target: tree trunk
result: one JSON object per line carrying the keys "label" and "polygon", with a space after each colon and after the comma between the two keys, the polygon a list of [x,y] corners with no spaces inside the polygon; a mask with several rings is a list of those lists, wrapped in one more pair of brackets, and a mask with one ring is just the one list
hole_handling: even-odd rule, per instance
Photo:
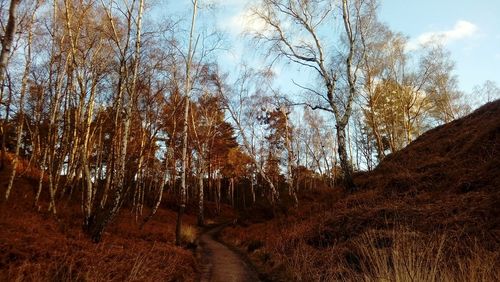
{"label": "tree trunk", "polygon": [[187,145],[188,125],[191,81],[190,71],[192,60],[192,47],[196,16],[198,5],[197,7],[198,0],[194,0],[193,5],[193,9],[189,42],[188,53],[186,65],[185,99],[184,120],[182,138],[183,138],[182,159],[181,187],[180,199],[180,203],[177,217],[176,230],[176,245],[181,245],[181,239],[182,217],[185,211],[187,194],[186,180],[188,160],[187,159]]}
{"label": "tree trunk", "polygon": [[298,201],[297,192],[295,191],[294,180],[294,172],[293,168],[296,166],[294,153],[292,148],[291,141],[291,130],[289,124],[288,114],[286,113],[285,108],[282,108],[281,111],[284,117],[285,121],[285,145],[287,152],[288,157],[287,160],[287,168],[288,172],[287,179],[288,190],[289,196],[293,197],[295,207],[298,207]]}
{"label": "tree trunk", "polygon": [[11,0],[9,11],[9,16],[6,28],[5,33],[2,40],[2,49],[0,55],[0,83],[3,83],[6,69],[12,46],[13,41],[17,26],[17,22],[16,12],[18,5],[21,1],[19,0]]}
{"label": "tree trunk", "polygon": [[232,176],[230,179],[230,197],[231,205],[234,209],[235,206],[234,195],[234,179]]}
{"label": "tree trunk", "polygon": [[187,137],[188,133],[189,103],[189,97],[187,94],[185,97],[185,110],[184,115],[183,136],[182,159],[181,183],[180,200],[179,208],[177,217],[176,230],[176,245],[181,245],[181,235],[182,221],[182,217],[185,211],[186,204],[187,198],[187,187],[186,183],[187,167]]}
{"label": "tree trunk", "polygon": [[[0,80],[1,94],[3,97],[3,85],[5,77],[5,74],[8,63],[9,58],[11,51],[13,41],[16,30],[16,11],[20,0],[11,0],[9,11],[9,16],[6,28],[5,33],[2,40],[2,47],[0,55]],[[6,132],[2,132],[2,152],[0,161],[1,165],[0,169],[4,169],[5,153],[5,136]],[[7,107],[7,113],[10,109],[10,98]],[[6,120],[2,126],[2,130],[4,130],[4,124],[6,124]],[[8,114],[6,118],[8,118]]]}
{"label": "tree trunk", "polygon": [[155,215],[161,203],[162,199],[163,192],[165,184],[164,183],[166,182],[164,182],[160,185],[159,190],[157,200],[150,213],[143,221],[141,225],[141,230],[147,222]]}
{"label": "tree trunk", "polygon": [[198,177],[199,194],[198,192],[199,197],[199,201],[198,208],[199,206],[198,213],[198,225],[200,226],[204,226],[204,186],[203,175],[201,172],[201,167]]}
{"label": "tree trunk", "polygon": [[[5,127],[9,124],[10,113],[11,109],[12,95],[13,94],[12,87],[9,82],[9,93],[8,98],[6,104],[5,117],[3,121],[2,122],[1,128],[2,140],[2,150],[0,158],[1,158],[0,163],[0,170],[2,170],[5,166],[6,147],[7,131]],[[3,101],[3,87],[1,87],[0,92],[0,105]],[[1,84],[4,81],[0,81]]]}
{"label": "tree trunk", "polygon": [[[12,163],[12,170],[5,195],[5,199],[8,200],[11,192],[16,174],[17,165],[18,161],[20,148],[22,143],[22,137],[24,121],[24,100],[28,84],[28,80],[31,68],[32,59],[31,58],[31,46],[33,37],[33,33],[31,25],[35,22],[35,9],[32,14],[30,23],[28,28],[29,28],[27,44],[27,50],[25,56],[26,63],[22,78],[19,102],[18,124],[16,145],[14,157]],[[16,7],[19,2],[20,1],[12,0],[10,10],[9,20],[7,28],[7,32],[15,32],[15,22],[11,24],[11,20],[15,21],[15,14]],[[11,41],[7,43],[7,48],[5,42],[4,42],[0,62],[1,66],[2,72],[6,65],[6,61],[3,61],[4,49],[8,49],[6,51],[7,55],[9,53],[13,34],[6,34],[4,40]],[[0,82],[3,81],[3,77],[0,78]],[[0,73],[2,77],[4,73]],[[12,31],[9,30],[10,27]]]}
{"label": "tree trunk", "polygon": [[337,128],[338,150],[339,157],[341,166],[344,173],[344,184],[347,190],[351,192],[355,191],[355,187],[352,175],[353,172],[352,167],[349,161],[348,156],[347,150],[345,126],[339,126],[338,124]]}
{"label": "tree trunk", "polygon": [[219,215],[221,212],[221,176],[219,175],[217,179],[217,183],[216,200],[216,204],[217,214]]}
{"label": "tree trunk", "polygon": [[251,189],[252,199],[252,203],[253,205],[256,201],[256,196],[254,186],[253,175],[252,178],[250,182],[251,182]]}

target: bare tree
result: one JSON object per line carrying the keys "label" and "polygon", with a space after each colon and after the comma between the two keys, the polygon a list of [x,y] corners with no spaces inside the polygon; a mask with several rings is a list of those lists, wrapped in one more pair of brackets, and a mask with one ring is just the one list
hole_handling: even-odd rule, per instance
{"label": "bare tree", "polygon": [[[107,225],[117,214],[124,201],[127,190],[125,187],[126,158],[130,134],[130,128],[132,120],[132,110],[137,100],[137,83],[141,50],[142,19],[144,7],[144,0],[135,0],[130,4],[126,2],[126,9],[125,18],[126,22],[125,39],[123,40],[120,36],[116,26],[115,19],[111,13],[111,9],[103,5],[112,29],[114,40],[120,55],[119,74],[119,78],[115,107],[114,127],[115,133],[112,141],[117,145],[114,145],[111,163],[107,164],[107,175],[104,194],[109,192],[112,181],[114,190],[112,201],[107,209],[96,209],[88,220],[87,229],[91,236],[93,241],[100,241],[104,229]],[[132,34],[134,26],[135,28],[135,45],[133,51],[132,62],[128,61]],[[117,172],[116,176],[112,175],[115,168]],[[120,125],[120,119],[123,120]]]}
{"label": "bare tree", "polygon": [[191,68],[193,56],[193,46],[195,26],[198,7],[198,0],[194,0],[189,40],[189,44],[186,65],[186,75],[184,91],[185,98],[184,107],[184,116],[182,136],[183,143],[182,150],[181,186],[180,201],[176,227],[176,245],[181,245],[181,239],[182,217],[185,211],[187,198],[186,173],[188,162],[187,164],[188,130],[189,111],[190,105],[191,82]]}
{"label": "bare tree", "polygon": [[[32,9],[29,23],[27,27],[28,29],[27,40],[25,48],[25,65],[21,81],[21,86],[18,110],[18,120],[16,142],[16,146],[12,163],[12,170],[5,195],[5,199],[8,200],[11,192],[16,174],[20,148],[22,143],[22,137],[24,125],[24,108],[25,96],[28,86],[28,79],[32,64],[32,55],[33,27],[35,21],[36,13],[41,3],[37,1],[34,8]],[[12,2],[19,2],[17,1],[12,1],[10,13],[15,12],[16,4],[13,6]],[[9,25],[11,20],[11,19],[12,14],[9,18]],[[4,67],[4,62],[2,62],[2,70]],[[5,39],[12,41],[12,37],[9,39]],[[10,46],[6,47],[10,50]],[[10,28],[15,29],[15,26]],[[5,35],[8,37],[12,35]],[[2,57],[4,52],[2,50]],[[1,76],[0,81],[4,81],[1,78]],[[10,45],[11,42],[6,44]],[[0,76],[4,74],[0,73]]]}
{"label": "bare tree", "polygon": [[[344,178],[347,189],[351,191],[356,190],[352,177],[352,168],[347,151],[346,128],[352,112],[353,102],[357,94],[358,82],[358,73],[361,63],[360,58],[364,51],[363,47],[360,41],[360,36],[374,15],[375,1],[344,0],[337,6],[330,1],[265,0],[261,0],[253,10],[256,17],[267,25],[265,30],[252,33],[254,38],[260,42],[268,44],[270,52],[315,71],[322,81],[322,87],[318,90],[313,87],[299,86],[315,95],[317,102],[307,103],[312,109],[320,109],[333,113],[336,123],[338,150],[341,165],[344,172]],[[333,24],[337,16],[343,20],[339,23],[344,30],[337,35],[336,48],[328,47],[325,42],[335,40],[335,36],[325,35],[324,30]],[[345,50],[340,52],[335,50]]]}
{"label": "bare tree", "polygon": [[[3,85],[0,85],[0,101],[4,100],[3,99],[3,89],[5,77],[6,70],[11,52],[13,42],[17,26],[17,8],[21,0],[11,0],[9,10],[9,16],[6,28],[5,33],[2,38],[2,47],[0,53],[0,83]],[[2,123],[2,149],[0,164],[0,169],[4,169],[5,153],[5,132],[4,123]],[[6,108],[10,110],[10,98],[8,102],[9,106]]]}
{"label": "bare tree", "polygon": [[490,80],[486,80],[482,85],[478,85],[474,86],[472,93],[474,97],[474,98],[471,99],[475,105],[473,106],[478,107],[486,102],[496,101],[494,100],[500,99],[500,88],[495,81]]}
{"label": "bare tree", "polygon": [[269,200],[273,203],[279,199],[279,193],[275,185],[258,158],[257,140],[259,135],[256,131],[255,125],[259,109],[252,101],[265,91],[262,87],[268,84],[265,80],[269,79],[269,71],[257,72],[244,66],[243,70],[232,88],[224,82],[223,77],[218,73],[213,74],[213,82],[216,86],[219,94],[222,99],[224,106],[236,128],[244,149],[248,156],[250,156],[258,173],[267,184],[269,188],[270,195]]}
{"label": "bare tree", "polygon": [[500,98],[500,88],[496,83],[496,82],[490,80],[486,80],[481,86],[475,86],[474,89],[474,93],[479,96],[487,102],[490,102]]}

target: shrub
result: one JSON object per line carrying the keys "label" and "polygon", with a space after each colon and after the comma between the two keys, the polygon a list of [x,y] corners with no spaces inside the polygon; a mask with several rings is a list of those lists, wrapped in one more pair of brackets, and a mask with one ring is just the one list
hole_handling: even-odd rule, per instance
{"label": "shrub", "polygon": [[195,242],[198,236],[198,232],[197,228],[191,225],[184,225],[181,230],[181,241],[186,244],[189,245],[195,244]]}

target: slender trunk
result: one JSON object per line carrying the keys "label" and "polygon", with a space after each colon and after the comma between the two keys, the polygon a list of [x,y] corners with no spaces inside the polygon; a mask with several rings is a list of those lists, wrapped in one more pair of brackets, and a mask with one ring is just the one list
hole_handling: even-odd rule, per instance
{"label": "slender trunk", "polygon": [[[59,69],[53,69],[53,67],[56,63],[56,43],[53,38],[52,44],[50,70],[49,77],[49,81],[54,83],[54,98],[51,104],[50,110],[49,131],[47,137],[49,143],[44,145],[41,163],[41,171],[38,186],[38,188],[34,202],[35,208],[38,204],[39,198],[41,193],[46,170],[47,170],[47,162],[48,154],[55,152],[57,137],[57,129],[56,120],[59,109],[61,97],[61,91],[60,87],[64,76],[62,71]],[[55,36],[56,29],[57,7],[56,1],[53,2],[53,21],[52,32]],[[67,55],[63,69],[66,71],[69,61],[70,56]],[[62,171],[58,168],[64,163],[64,157],[60,158],[63,160],[59,160],[60,165],[58,167],[57,172]],[[54,81],[52,78],[55,71],[56,75]],[[62,44],[62,40],[57,43]],[[61,152],[61,155],[64,156],[65,154]],[[63,132],[63,140],[65,135]],[[52,148],[50,152],[48,148]],[[49,166],[53,166],[52,162]],[[59,180],[59,172],[57,178]]]}
{"label": "slender trunk", "polygon": [[347,123],[346,130],[347,148],[348,146],[349,152],[349,158],[351,167],[354,166],[355,163],[354,162],[352,146],[351,133],[350,127],[350,123]]}
{"label": "slender trunk", "polygon": [[139,160],[137,164],[137,170],[135,182],[134,187],[134,205],[133,209],[135,210],[135,220],[137,221],[140,214],[141,214],[141,210],[143,189],[144,188],[142,184],[143,178],[143,168],[142,170],[144,159],[144,154],[146,139],[146,134],[144,129],[142,129],[141,136],[141,142],[139,152]]}
{"label": "slender trunk", "polygon": [[22,0],[11,0],[9,11],[9,16],[6,28],[5,33],[2,40],[2,47],[0,55],[0,83],[3,83],[8,62],[11,51],[12,45],[16,31],[17,25],[17,18],[16,11],[19,4]]}
{"label": "slender trunk", "polygon": [[375,112],[373,102],[370,101],[369,106],[370,111],[368,114],[368,124],[372,130],[373,135],[375,138],[378,160],[381,161],[385,157],[384,148],[380,132],[379,133],[378,123],[376,120],[375,116]]}
{"label": "slender trunk", "polygon": [[218,175],[217,182],[216,200],[217,214],[219,215],[221,212],[221,177],[222,176]]}
{"label": "slender trunk", "polygon": [[11,192],[16,174],[17,166],[19,157],[19,153],[22,141],[22,135],[24,122],[23,103],[24,103],[25,85],[27,82],[27,78],[26,81],[23,77],[23,84],[21,92],[21,97],[19,102],[20,106],[18,121],[16,140],[16,146],[12,163],[12,171],[9,180],[7,189],[5,195],[5,200],[8,200]]}
{"label": "slender trunk", "polygon": [[298,207],[298,199],[296,191],[295,192],[293,169],[295,166],[295,158],[291,143],[291,130],[289,127],[289,122],[288,115],[283,107],[282,109],[282,113],[284,117],[285,121],[285,145],[287,152],[288,157],[287,162],[287,168],[288,172],[287,179],[288,190],[289,196],[293,197],[295,207]]}
{"label": "slender trunk", "polygon": [[166,182],[162,182],[159,188],[157,199],[150,213],[147,217],[145,217],[141,225],[141,230],[147,222],[155,215],[160,206],[162,199],[165,183]]}
{"label": "slender trunk", "polygon": [[230,197],[231,205],[234,209],[235,206],[234,195],[234,179],[232,176],[230,179]]}
{"label": "slender trunk", "polygon": [[[165,162],[165,171],[163,175],[162,181],[159,188],[157,199],[150,213],[147,217],[145,217],[142,224],[141,225],[141,230],[147,222],[155,215],[161,203],[163,194],[164,188],[167,184],[167,182],[169,174],[168,170],[170,157],[170,153],[167,151],[166,155],[167,155]],[[170,151],[171,148],[166,149]]]}
{"label": "slender trunk", "polygon": [[182,163],[181,178],[181,182],[180,201],[178,213],[177,217],[176,230],[176,245],[181,245],[181,237],[182,217],[185,211],[187,196],[186,176],[187,170],[187,143],[188,125],[189,103],[189,97],[190,96],[186,95],[185,100],[185,109],[183,129]]}
{"label": "slender trunk", "polygon": [[193,5],[193,9],[189,42],[188,53],[186,65],[186,69],[185,94],[184,116],[182,138],[183,138],[182,157],[181,182],[181,188],[179,210],[178,209],[176,228],[176,245],[181,245],[181,239],[182,217],[185,211],[186,206],[187,194],[186,180],[187,168],[187,140],[188,130],[189,108],[190,101],[191,81],[191,71],[192,57],[193,53],[192,51],[192,47],[195,25],[197,11],[198,5],[197,7],[198,0],[194,0]]}
{"label": "slender trunk", "polygon": [[198,201],[199,199],[198,208],[198,222],[197,222],[199,226],[203,226],[204,224],[204,187],[203,174],[201,169],[202,165],[201,163],[200,165],[200,169],[198,177],[198,182],[199,190],[198,197],[199,195]]}
{"label": "slender trunk", "polygon": [[42,157],[41,170],[40,177],[39,178],[38,187],[34,202],[34,206],[37,207],[38,203],[41,193],[43,185],[43,183],[45,175],[45,169],[46,171],[45,165],[47,154],[48,149],[47,148],[44,148],[44,152]]}
{"label": "slender trunk", "polygon": [[[20,148],[22,143],[22,137],[24,122],[24,101],[26,90],[27,90],[28,80],[31,68],[31,46],[32,42],[33,34],[31,26],[35,20],[35,9],[32,14],[30,23],[29,28],[27,44],[27,48],[25,58],[26,63],[22,79],[19,103],[17,138],[15,152],[14,157],[12,163],[12,173],[11,173],[7,189],[5,195],[5,199],[8,200],[11,192],[16,173],[17,166],[19,155]],[[8,25],[11,23],[11,17],[14,17],[12,20],[16,21],[15,20],[15,15],[11,13],[15,13],[16,5],[20,1],[12,0],[11,4],[11,8]],[[7,62],[0,61],[2,72]],[[4,54],[5,42],[2,51],[2,57]],[[7,54],[9,51],[11,46],[7,46]],[[6,38],[13,35],[5,34]],[[14,22],[12,29],[15,30],[15,24]],[[0,77],[0,81],[4,81],[2,77]],[[12,41],[12,39],[4,39]],[[9,29],[9,26],[6,28]],[[14,2],[18,2],[14,4]],[[0,75],[4,75],[0,73]]]}
{"label": "slender trunk", "polygon": [[338,151],[342,169],[344,172],[344,180],[347,190],[351,192],[357,189],[356,188],[353,179],[353,170],[347,154],[346,141],[346,134],[345,130],[350,118],[352,111],[352,106],[356,91],[356,84],[357,76],[356,72],[357,68],[353,69],[355,53],[355,35],[353,30],[349,12],[348,1],[346,0],[342,0],[342,13],[345,31],[346,33],[349,50],[346,60],[346,66],[347,80],[349,88],[349,95],[346,104],[345,112],[341,118],[339,118],[338,111],[336,111],[337,126]]}
{"label": "slender trunk", "polygon": [[411,143],[412,139],[412,127],[411,116],[410,112],[411,108],[409,107],[408,106],[405,110],[406,122],[406,144],[404,145],[408,145]]}
{"label": "slender trunk", "polygon": [[252,199],[252,203],[253,205],[256,201],[256,196],[254,186],[253,176],[252,175],[251,184],[251,189]]}
{"label": "slender trunk", "polygon": [[[9,84],[9,95],[6,103],[5,118],[2,122],[1,128],[2,140],[2,150],[0,158],[1,158],[0,163],[0,170],[4,168],[5,166],[6,146],[7,132],[6,125],[9,124],[10,113],[11,109],[12,93],[12,88]],[[1,91],[0,98],[0,104],[3,97],[3,93],[4,91],[2,86],[0,90]],[[1,84],[3,82],[1,81],[0,81]]]}

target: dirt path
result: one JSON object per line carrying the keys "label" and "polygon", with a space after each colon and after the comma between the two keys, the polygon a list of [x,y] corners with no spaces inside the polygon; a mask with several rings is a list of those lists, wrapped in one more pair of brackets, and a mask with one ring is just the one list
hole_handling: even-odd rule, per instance
{"label": "dirt path", "polygon": [[227,225],[222,225],[208,231],[201,235],[199,239],[201,262],[201,281],[227,282],[252,281],[259,281],[257,274],[253,271],[251,269],[246,262],[242,259],[240,255],[233,251],[225,245],[215,239],[216,235]]}

